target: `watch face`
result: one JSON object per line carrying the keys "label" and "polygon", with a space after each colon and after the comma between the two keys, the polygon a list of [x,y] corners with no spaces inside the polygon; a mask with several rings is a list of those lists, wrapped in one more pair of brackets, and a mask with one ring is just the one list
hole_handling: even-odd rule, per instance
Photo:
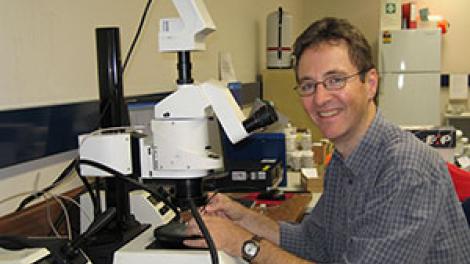
{"label": "watch face", "polygon": [[258,247],[255,243],[251,242],[247,242],[249,243],[246,243],[244,250],[247,255],[252,256],[256,255],[257,251],[258,251]]}

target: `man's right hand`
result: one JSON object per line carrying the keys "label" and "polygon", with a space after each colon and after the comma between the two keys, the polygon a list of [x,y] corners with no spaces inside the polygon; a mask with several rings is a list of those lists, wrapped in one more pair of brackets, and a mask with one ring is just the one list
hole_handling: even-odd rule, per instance
{"label": "man's right hand", "polygon": [[215,215],[227,218],[239,224],[242,222],[244,216],[248,214],[250,210],[239,203],[233,200],[224,194],[217,193],[209,198],[209,202],[204,208],[202,213],[210,215]]}
{"label": "man's right hand", "polygon": [[257,234],[269,240],[278,246],[280,236],[279,225],[277,222],[250,209],[233,200],[227,196],[219,193],[214,196],[210,196],[209,202],[202,211],[203,214],[212,215],[228,218],[236,224],[246,229],[252,233]]}

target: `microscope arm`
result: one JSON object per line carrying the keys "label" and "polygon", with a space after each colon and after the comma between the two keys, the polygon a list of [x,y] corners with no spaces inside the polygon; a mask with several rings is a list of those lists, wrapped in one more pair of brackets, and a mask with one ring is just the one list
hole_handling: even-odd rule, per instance
{"label": "microscope arm", "polygon": [[243,124],[245,117],[228,88],[223,86],[220,82],[213,81],[209,81],[198,85],[186,85],[180,86],[178,90],[174,93],[155,106],[155,119],[160,120],[169,120],[194,119],[207,118],[211,109],[221,124],[225,132],[233,144],[240,141],[249,135]]}
{"label": "microscope arm", "polygon": [[209,14],[205,5],[202,0],[172,0],[179,14],[179,18],[165,18],[160,20],[159,45],[160,52],[171,52],[188,51],[205,50],[205,37],[215,31],[215,26]]}

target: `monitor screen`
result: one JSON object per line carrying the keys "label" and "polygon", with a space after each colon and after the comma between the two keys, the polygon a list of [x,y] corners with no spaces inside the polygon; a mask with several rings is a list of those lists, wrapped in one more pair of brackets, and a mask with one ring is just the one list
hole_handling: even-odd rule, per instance
{"label": "monitor screen", "polygon": [[0,149],[2,149],[2,155],[0,155],[0,170],[14,165],[77,149],[78,144],[77,137],[80,134],[89,132],[98,128],[99,110],[98,102],[92,101],[69,104],[37,107],[11,110],[0,111]]}

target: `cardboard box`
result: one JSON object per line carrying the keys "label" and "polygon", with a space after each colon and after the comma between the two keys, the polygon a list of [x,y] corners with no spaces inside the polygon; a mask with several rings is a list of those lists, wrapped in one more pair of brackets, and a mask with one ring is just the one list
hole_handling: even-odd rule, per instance
{"label": "cardboard box", "polygon": [[323,192],[323,179],[318,172],[317,168],[302,168],[301,171],[301,184],[306,191],[315,193],[319,193]]}

